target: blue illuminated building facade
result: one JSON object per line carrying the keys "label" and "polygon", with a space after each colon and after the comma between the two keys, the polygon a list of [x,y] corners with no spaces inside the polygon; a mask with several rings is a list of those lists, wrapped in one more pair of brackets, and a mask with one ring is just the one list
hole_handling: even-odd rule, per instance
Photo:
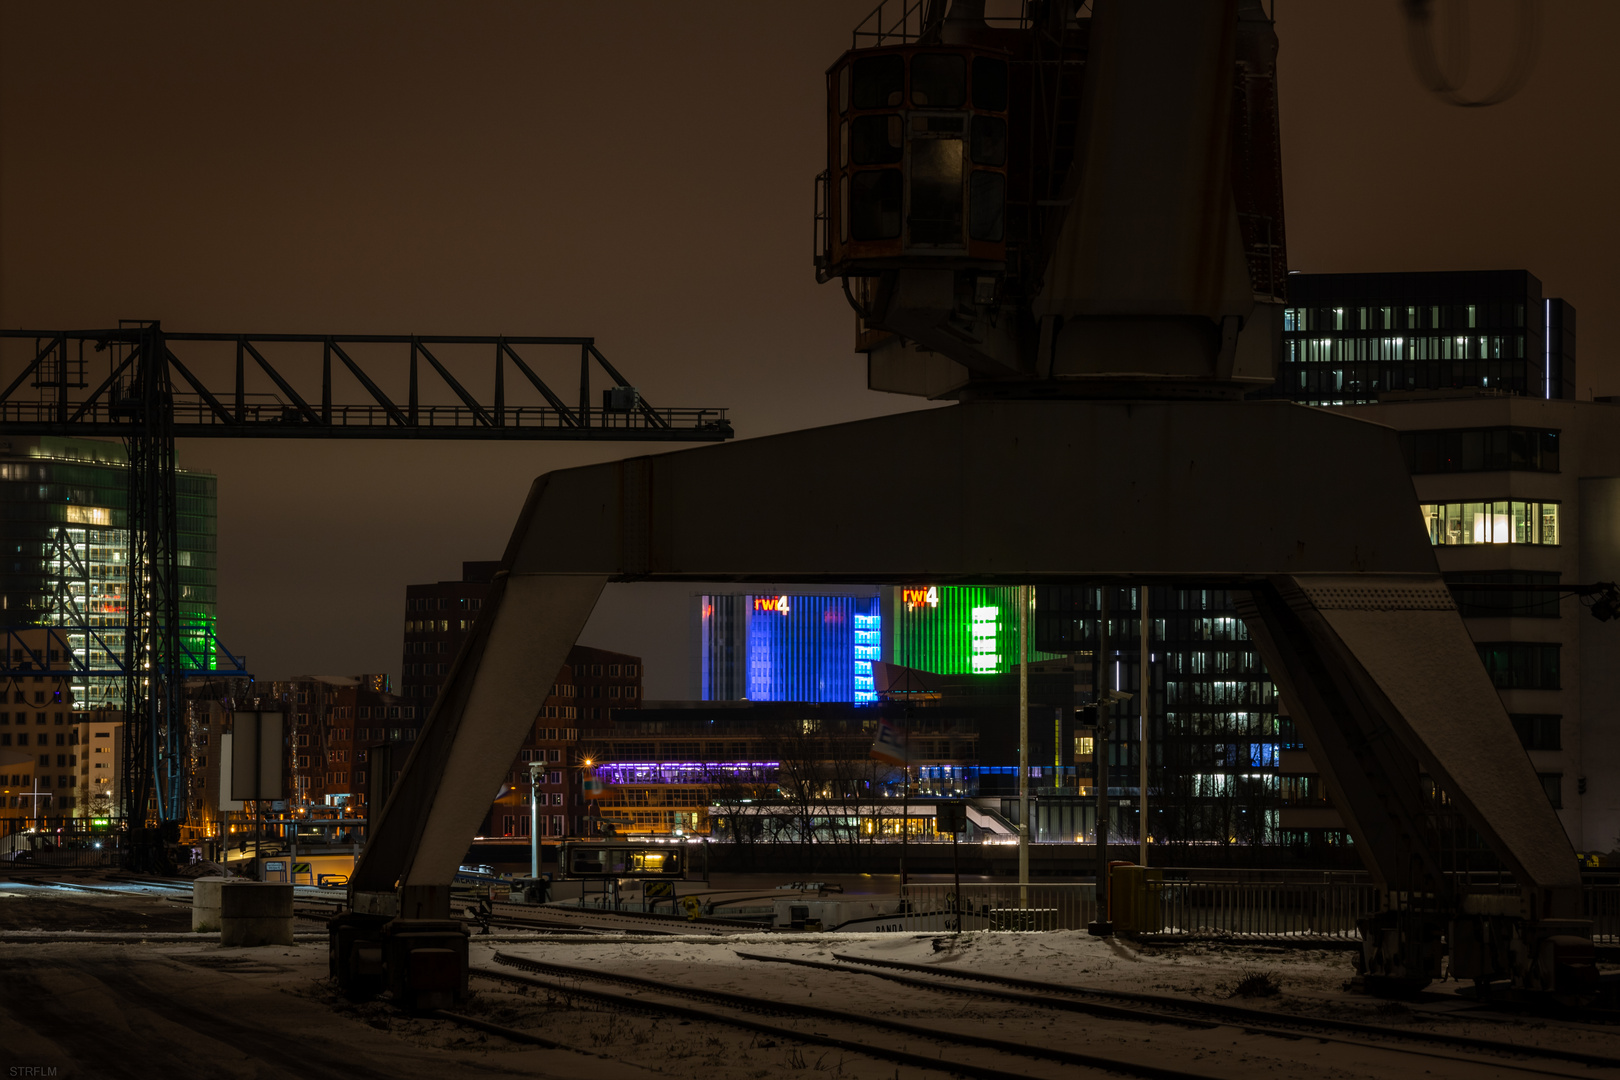
{"label": "blue illuminated building facade", "polygon": [[699,647],[697,681],[698,697],[705,701],[747,700],[761,702],[872,703],[877,701],[870,663],[882,659],[882,617],[879,598],[875,592],[870,595],[704,595],[696,597]]}

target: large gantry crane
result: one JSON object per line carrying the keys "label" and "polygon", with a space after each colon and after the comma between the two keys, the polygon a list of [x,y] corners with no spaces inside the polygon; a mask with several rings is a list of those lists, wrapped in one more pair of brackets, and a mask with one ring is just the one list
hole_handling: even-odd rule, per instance
{"label": "large gantry crane", "polygon": [[[242,662],[223,650],[208,627],[187,619],[182,601],[175,441],[184,438],[715,442],[733,435],[724,408],[653,408],[587,337],[176,333],[144,320],[109,329],[66,331],[3,330],[0,343],[25,345],[16,374],[0,392],[0,435],[121,438],[128,447],[126,588],[114,611],[84,612],[70,595],[55,620],[83,647],[57,650],[7,649],[0,659],[0,678],[22,673],[122,680],[126,723],[121,766],[122,811],[132,868],[157,872],[170,869],[187,803],[187,751],[182,696],[183,680],[195,674],[245,673]],[[537,374],[541,349],[578,363],[578,397],[570,402]],[[469,389],[468,353],[490,378]],[[592,398],[592,370],[607,382],[598,405]],[[359,400],[338,399],[346,380],[359,386]],[[42,552],[63,540],[41,536]],[[384,389],[404,384],[398,401]],[[57,561],[64,567],[75,561],[71,550]]]}
{"label": "large gantry crane", "polygon": [[[1036,584],[1196,582],[1233,591],[1270,674],[1309,742],[1382,895],[1381,911],[1363,922],[1360,965],[1369,986],[1420,986],[1438,976],[1445,948],[1455,977],[1578,993],[1596,976],[1574,852],[1525,755],[1500,752],[1517,739],[1438,571],[1393,430],[1283,401],[1244,401],[1275,375],[1286,277],[1273,26],[1258,0],[1027,2],[1019,18],[991,23],[980,0],[902,2],[880,6],[826,75],[828,169],[818,180],[816,274],[850,296],[873,388],[957,400],[952,407],[550,473],[535,481],[489,598],[350,881],[349,909],[332,922],[332,973],[357,997],[386,990],[424,1006],[466,992],[466,931],[449,917],[449,885],[467,842],[605,584],[619,580]],[[1513,874],[1515,890],[1482,892],[1439,859],[1425,777],[1431,777]],[[869,486],[906,493],[906,512],[872,517],[819,512],[845,501],[851,461]],[[712,513],[713,491],[783,491],[743,516]],[[953,510],[972,492],[975,513]]]}

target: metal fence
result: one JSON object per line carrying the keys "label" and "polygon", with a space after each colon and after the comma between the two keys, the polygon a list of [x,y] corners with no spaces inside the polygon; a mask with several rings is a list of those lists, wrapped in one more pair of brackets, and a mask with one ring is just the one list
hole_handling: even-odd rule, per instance
{"label": "metal fence", "polygon": [[0,868],[16,870],[27,868],[83,868],[116,867],[123,865],[124,853],[121,835],[111,835],[102,837],[78,837],[60,841],[50,837],[7,837],[0,845]]}
{"label": "metal fence", "polygon": [[[1377,887],[1364,881],[1257,881],[1186,881],[1152,882],[1132,901],[1131,910],[1114,910],[1111,917],[1121,931],[1146,938],[1198,936],[1255,939],[1357,937],[1357,918],[1377,912],[1379,900]],[[1094,887],[1091,883],[963,884],[959,896],[950,884],[909,884],[902,889],[904,930],[922,932],[961,930],[1016,931],[1082,930],[1098,918]]]}
{"label": "metal fence", "polygon": [[1620,944],[1620,884],[1602,884],[1588,883],[1583,887],[1585,916],[1592,920],[1593,941],[1602,944]]}
{"label": "metal fence", "polygon": [[1379,910],[1379,889],[1370,883],[1333,881],[1293,882],[1168,881],[1148,883],[1133,913],[1116,912],[1116,922],[1134,917],[1135,932],[1145,936],[1216,936],[1242,938],[1357,938],[1357,920]]}
{"label": "metal fence", "polygon": [[[1248,940],[1311,939],[1353,940],[1359,938],[1358,919],[1375,914],[1380,908],[1379,888],[1363,875],[1345,875],[1352,880],[1280,880],[1276,881],[1200,880],[1149,882],[1130,910],[1123,910],[1124,900],[1110,914],[1119,932],[1145,938],[1217,937]],[[1097,918],[1094,886],[1089,883],[1040,884],[963,883],[959,896],[951,884],[909,884],[902,888],[902,929],[907,932],[1080,930]],[[1600,944],[1620,944],[1620,884],[1589,883],[1584,886],[1585,917],[1592,919],[1593,940]]]}

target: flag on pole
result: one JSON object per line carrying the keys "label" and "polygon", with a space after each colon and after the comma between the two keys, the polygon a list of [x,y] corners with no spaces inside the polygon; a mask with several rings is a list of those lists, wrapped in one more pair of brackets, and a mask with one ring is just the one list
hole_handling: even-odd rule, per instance
{"label": "flag on pole", "polygon": [[582,779],[583,797],[587,799],[599,799],[608,797],[607,786],[605,782],[594,777],[589,776]]}
{"label": "flag on pole", "polygon": [[874,759],[895,765],[904,766],[908,764],[906,733],[903,727],[887,719],[880,719],[877,732],[869,756]]}

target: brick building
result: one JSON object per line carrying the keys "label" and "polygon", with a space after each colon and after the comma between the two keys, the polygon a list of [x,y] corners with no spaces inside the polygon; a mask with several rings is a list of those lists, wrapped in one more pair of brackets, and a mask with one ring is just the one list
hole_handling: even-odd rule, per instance
{"label": "brick building", "polygon": [[67,677],[50,674],[24,674],[29,669],[63,668],[68,645],[61,631],[38,629],[8,631],[3,637],[10,652],[12,674],[0,678],[0,739],[0,819],[8,830],[27,826],[23,823],[42,825],[83,815],[87,786],[80,783],[81,771],[89,768],[80,761],[88,731],[83,713],[74,713],[72,690]]}
{"label": "brick building", "polygon": [[388,675],[304,676],[288,683],[292,741],[289,791],[298,807],[337,807],[347,816],[367,817],[368,759],[378,746],[387,745],[396,772],[414,743],[426,711],[420,705],[389,691]]}
{"label": "brick building", "polygon": [[[479,831],[482,836],[529,836],[530,763],[543,762],[536,787],[540,802],[541,834],[549,838],[593,833],[591,808],[585,803],[581,781],[588,766],[581,746],[589,731],[609,725],[612,710],[640,708],[642,667],[639,657],[576,645],[563,665]],[[415,707],[424,720],[442,689],[456,656],[471,632],[490,593],[499,562],[464,562],[461,580],[407,585],[400,687],[403,708]]]}
{"label": "brick building", "polygon": [[541,836],[549,837],[595,835],[600,829],[592,822],[597,816],[583,798],[582,779],[595,764],[587,749],[611,726],[611,711],[641,708],[642,665],[639,657],[576,645],[571,651],[518,754],[480,832],[485,836],[528,836],[530,832],[530,762],[544,763],[536,788],[540,801]]}
{"label": "brick building", "polygon": [[462,580],[407,585],[400,692],[403,698],[420,707],[424,717],[443,685],[455,656],[466,639],[492,587],[493,577],[500,563],[487,562],[464,562]]}

